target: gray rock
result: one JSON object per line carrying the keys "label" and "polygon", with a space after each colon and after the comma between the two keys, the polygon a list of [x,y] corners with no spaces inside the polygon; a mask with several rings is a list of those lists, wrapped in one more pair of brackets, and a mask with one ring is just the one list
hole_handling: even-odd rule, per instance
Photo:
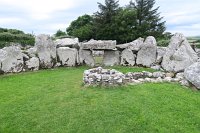
{"label": "gray rock", "polygon": [[153,72],[153,77],[156,78],[160,78],[158,77],[163,78],[165,77],[165,73],[163,72]]}
{"label": "gray rock", "polygon": [[141,65],[149,67],[153,64],[155,63],[156,59],[157,44],[155,38],[151,36],[149,36],[145,41],[142,47],[139,51],[137,55],[137,58],[136,63],[139,65]]}
{"label": "gray rock", "polygon": [[184,79],[178,82],[183,86],[190,87],[190,84],[188,80]]}
{"label": "gray rock", "polygon": [[55,60],[57,60],[56,53],[56,46],[52,40],[50,36],[42,34],[43,35],[38,35],[36,38],[36,42],[35,46],[37,50],[36,49],[37,53],[37,54],[40,60],[40,67],[43,68],[51,68],[55,66],[53,65],[55,65],[57,61]]}
{"label": "gray rock", "polygon": [[91,49],[102,50],[112,50],[116,48],[116,41],[112,41],[110,40],[106,41],[98,40],[91,40],[85,43],[80,44],[81,49],[88,49],[93,50]]}
{"label": "gray rock", "polygon": [[34,48],[30,48],[25,51],[26,54],[30,57],[36,57],[37,55],[37,51],[36,47],[32,47]]}
{"label": "gray rock", "polygon": [[121,56],[121,65],[128,66],[134,66],[135,64],[136,56],[137,55],[133,54],[132,50],[128,49],[126,49],[122,51]]}
{"label": "gray rock", "polygon": [[157,54],[156,63],[160,64],[162,61],[164,55],[167,49],[166,47],[157,47]]}
{"label": "gray rock", "polygon": [[170,43],[164,56],[163,55],[162,68],[163,68],[167,71],[172,72],[178,72],[182,71],[186,68],[192,64],[197,61],[198,57],[197,55],[191,47],[187,40],[183,35],[184,34],[176,33],[171,39]]}
{"label": "gray rock", "polygon": [[144,42],[144,39],[142,38],[138,38],[138,39],[133,41],[129,43],[118,45],[116,45],[116,48],[121,49],[129,49],[135,51],[139,51],[141,48]]}
{"label": "gray rock", "polygon": [[161,68],[161,66],[159,65],[154,65],[149,68],[156,70],[160,70]]}
{"label": "gray rock", "polygon": [[0,65],[1,63],[0,67],[1,71],[3,71],[5,73],[13,72],[14,73],[21,72],[23,70],[24,64],[23,59],[23,55],[21,49],[17,46],[9,46],[11,47],[6,47],[0,50]]}
{"label": "gray rock", "polygon": [[200,62],[197,62],[193,64],[192,65],[185,69],[184,74],[185,78],[189,81],[195,86],[199,89],[200,89]]}
{"label": "gray rock", "polygon": [[25,62],[27,70],[28,69],[29,70],[33,70],[34,71],[39,70],[39,58],[35,57],[32,57],[31,59]]}
{"label": "gray rock", "polygon": [[61,38],[63,39],[58,39],[54,41],[57,47],[73,47],[73,46],[78,44],[79,43],[79,39],[77,38]]}
{"label": "gray rock", "polygon": [[85,64],[89,66],[95,66],[95,61],[92,54],[92,51],[88,50],[86,50],[80,49],[79,52],[78,62],[81,64]]}
{"label": "gray rock", "polygon": [[75,66],[77,61],[75,60],[77,60],[77,56],[78,52],[75,48],[61,47],[59,48],[57,48],[57,52],[58,60],[61,64],[61,65],[66,66],[71,66],[69,67],[74,66]]}
{"label": "gray rock", "polygon": [[110,66],[119,65],[120,61],[120,56],[119,51],[106,51],[104,52],[103,61],[103,65],[108,66]]}

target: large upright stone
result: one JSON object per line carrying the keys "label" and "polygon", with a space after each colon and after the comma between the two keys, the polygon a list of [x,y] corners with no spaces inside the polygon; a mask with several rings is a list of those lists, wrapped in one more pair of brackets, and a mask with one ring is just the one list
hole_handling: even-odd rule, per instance
{"label": "large upright stone", "polygon": [[120,63],[120,55],[119,51],[104,51],[103,61],[103,65],[108,66],[112,66],[121,64]]}
{"label": "large upright stone", "polygon": [[78,44],[79,43],[79,39],[77,38],[63,38],[61,39],[57,39],[55,42],[56,45],[60,47],[73,47],[73,46]]}
{"label": "large upright stone", "polygon": [[52,40],[50,36],[42,34],[42,35],[37,36],[36,39],[36,43],[35,45],[37,50],[37,54],[40,60],[40,64],[41,68],[52,68],[56,63],[56,46]]}
{"label": "large upright stone", "polygon": [[167,48],[166,52],[163,57],[162,66],[166,71],[174,72],[178,72],[182,71],[186,68],[192,64],[197,61],[198,57],[197,55],[191,47],[186,38],[186,37],[183,36],[183,34],[177,33],[171,38],[170,43]]}
{"label": "large upright stone", "polygon": [[134,66],[135,64],[136,56],[137,55],[133,54],[133,51],[129,49],[126,49],[122,51],[121,56],[121,65],[128,66]]}
{"label": "large upright stone", "polygon": [[142,38],[138,38],[138,39],[133,41],[129,43],[118,45],[115,46],[119,49],[129,49],[135,51],[139,51],[141,48],[144,42],[144,39]]}
{"label": "large upright stone", "polygon": [[80,49],[79,51],[79,55],[78,62],[81,64],[85,64],[89,66],[95,66],[95,61],[92,54],[92,51],[88,50],[86,50]]}
{"label": "large upright stone", "polygon": [[78,53],[76,49],[75,48],[61,47],[57,49],[58,61],[60,61],[61,65],[66,66],[71,66],[69,67],[74,66],[76,65],[77,55]]}
{"label": "large upright stone", "polygon": [[6,47],[0,50],[0,68],[2,72],[7,73],[11,72],[15,73],[20,72],[23,70],[24,64],[23,59],[23,55],[21,49],[17,46],[9,46],[11,47]]}
{"label": "large upright stone", "polygon": [[162,61],[163,57],[166,52],[167,48],[165,47],[157,47],[157,54],[156,63],[160,64]]}
{"label": "large upright stone", "polygon": [[144,66],[149,67],[155,63],[156,62],[156,58],[157,46],[156,39],[152,36],[148,36],[150,37],[147,37],[144,43],[139,51],[138,51],[136,63],[139,65],[143,65]]}
{"label": "large upright stone", "polygon": [[81,49],[87,49],[94,50],[92,49],[96,50],[94,49],[99,50],[111,50],[116,48],[116,41],[112,41],[110,40],[106,41],[98,40],[91,40],[85,43],[83,43],[80,45]]}
{"label": "large upright stone", "polygon": [[193,64],[185,69],[184,73],[184,77],[189,81],[195,86],[199,89],[200,89],[200,62],[197,62]]}

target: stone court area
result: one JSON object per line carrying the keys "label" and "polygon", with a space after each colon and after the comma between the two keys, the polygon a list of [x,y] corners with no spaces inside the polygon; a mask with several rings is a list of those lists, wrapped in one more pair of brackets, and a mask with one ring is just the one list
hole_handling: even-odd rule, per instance
{"label": "stone court area", "polygon": [[[26,46],[28,47],[22,47],[18,44],[0,49],[0,74],[11,73],[16,73],[24,71],[35,71],[41,69],[45,69],[58,67],[63,66],[67,67],[71,67],[83,65],[87,65],[93,67],[97,65],[95,60],[95,56],[102,55],[102,66],[112,66],[116,65],[149,67],[157,70],[172,73],[175,75],[182,73],[187,81],[195,86],[200,90],[200,64],[198,54],[199,49],[192,49],[192,48],[184,35],[180,33],[176,33],[171,39],[168,47],[161,47],[157,46],[156,39],[152,36],[145,38],[139,38],[131,42],[124,44],[119,44],[118,46],[116,40],[91,40],[87,42],[79,42],[77,38],[68,38],[58,39],[53,41],[50,36],[44,34],[36,36],[35,40],[36,40],[34,47]],[[120,80],[115,82],[122,82]]]}

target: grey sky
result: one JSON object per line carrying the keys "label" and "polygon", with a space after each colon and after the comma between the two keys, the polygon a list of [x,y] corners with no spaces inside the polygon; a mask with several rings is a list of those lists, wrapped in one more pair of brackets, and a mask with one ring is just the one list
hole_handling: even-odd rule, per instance
{"label": "grey sky", "polygon": [[[0,27],[11,28],[17,28],[29,33],[39,34],[43,33],[50,34],[54,34],[58,29],[65,30],[69,23],[81,15],[87,14],[91,14],[97,11],[98,7],[97,2],[104,3],[104,0],[0,0]],[[200,0],[189,0],[191,1],[183,0],[157,0],[156,6],[160,6],[159,10],[164,18],[167,22],[167,30],[173,33],[177,32],[181,32],[187,36],[193,36],[200,35]],[[130,0],[119,0],[121,6],[128,4]]]}

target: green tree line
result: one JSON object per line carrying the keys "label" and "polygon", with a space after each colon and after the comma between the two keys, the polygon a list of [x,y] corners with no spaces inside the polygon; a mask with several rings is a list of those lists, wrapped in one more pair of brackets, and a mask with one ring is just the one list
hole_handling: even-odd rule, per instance
{"label": "green tree line", "polygon": [[32,47],[35,43],[35,39],[34,36],[30,34],[26,34],[22,31],[16,29],[12,29],[0,28],[0,48],[2,48],[6,46],[8,46],[13,43],[17,43],[23,45],[21,46],[32,45]]}
{"label": "green tree line", "polygon": [[142,37],[153,36],[160,39],[165,39],[169,34],[165,35],[164,33],[166,29],[165,25],[165,21],[162,21],[163,17],[160,17],[160,13],[158,11],[159,7],[154,7],[155,3],[155,0],[136,0],[135,2],[131,1],[128,5],[120,8],[119,1],[115,0],[105,0],[105,4],[98,3],[99,10],[92,15],[85,14],[85,15],[79,17],[75,20],[71,22],[70,26],[66,29],[67,35],[71,36],[78,37],[80,41],[88,40],[92,38],[98,40],[117,40],[118,43],[124,43],[132,41],[138,37]]}

